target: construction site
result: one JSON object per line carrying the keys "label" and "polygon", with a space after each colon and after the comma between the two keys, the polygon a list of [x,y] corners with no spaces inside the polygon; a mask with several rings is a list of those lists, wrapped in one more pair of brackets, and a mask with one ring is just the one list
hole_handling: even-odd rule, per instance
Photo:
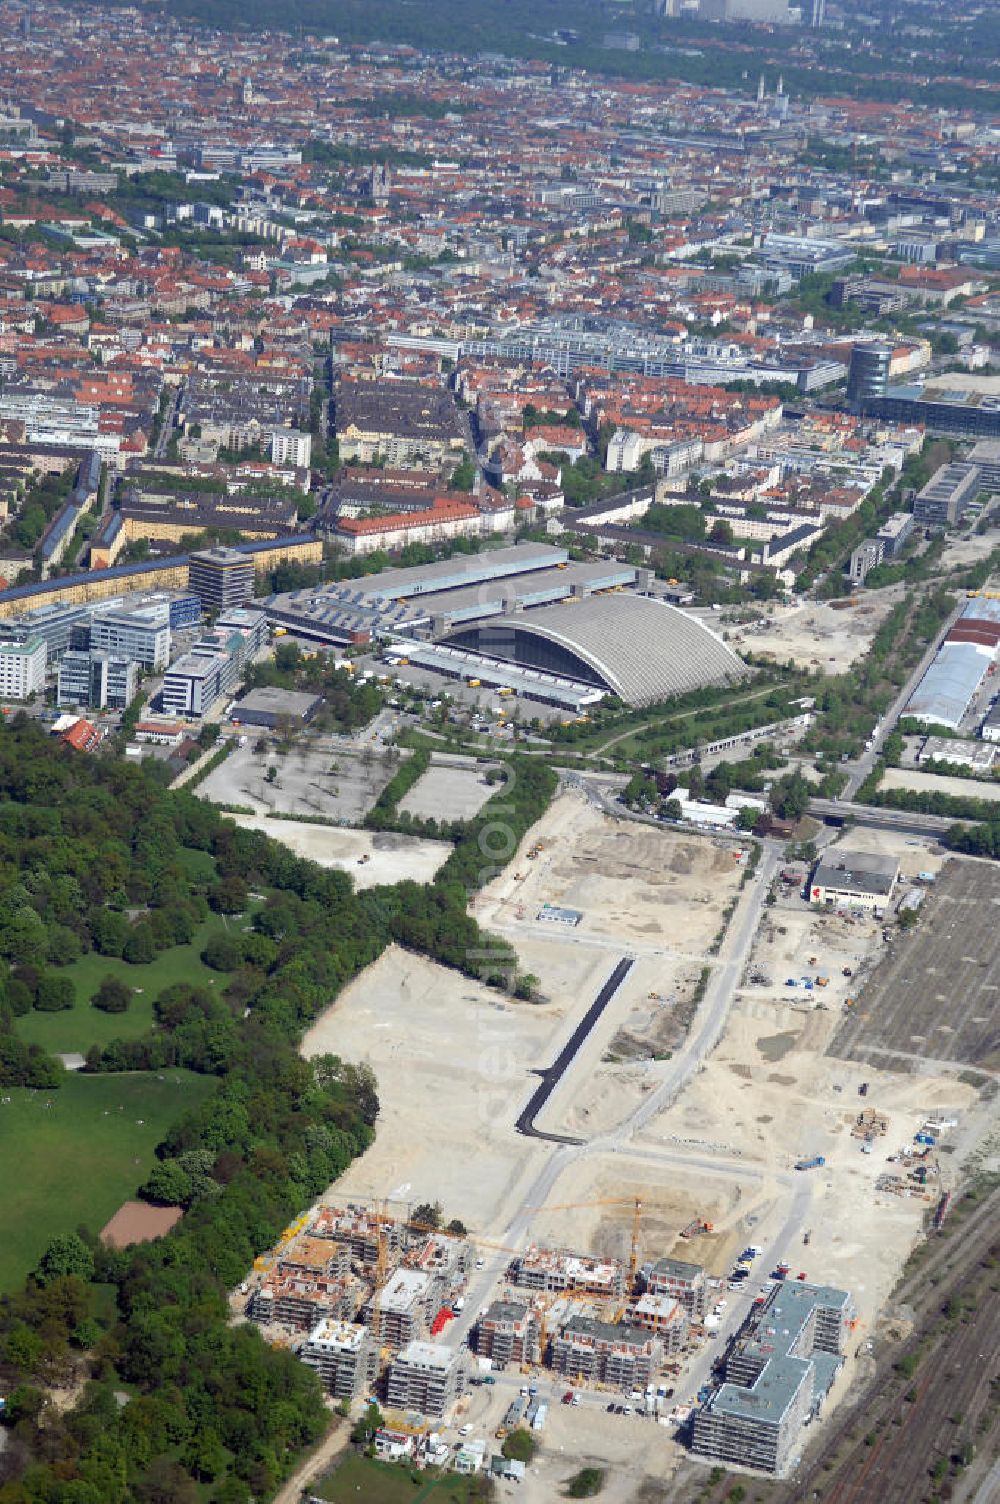
{"label": "construction site", "polygon": [[809,600],[796,605],[774,605],[744,625],[725,626],[725,638],[737,652],[806,669],[818,669],[830,675],[842,674],[866,654],[880,625],[894,605],[903,598],[904,586],[895,585],[877,591],[871,590],[835,603]]}
{"label": "construction site", "polygon": [[[914,1063],[840,1047],[841,1030],[868,1025],[869,1001],[887,962],[921,939],[898,928],[895,909],[913,890],[949,897],[943,854],[933,841],[859,827],[823,851],[824,903],[812,897],[812,866],[770,858],[748,871],[745,844],[617,820],[580,789],[561,793],[473,905],[479,921],[511,942],[538,985],[533,1002],[520,1001],[394,946],[349,985],[305,1037],[305,1055],[336,1052],[374,1067],[383,1109],[375,1142],[324,1199],[397,1208],[447,1197],[446,1212],[480,1231],[423,1304],[401,1256],[387,1269],[386,1298],[402,1301],[407,1320],[392,1336],[414,1346],[388,1388],[398,1352],[379,1336],[363,1266],[350,1269],[356,1285],[310,1329],[275,1334],[311,1348],[341,1398],[340,1348],[363,1390],[376,1366],[399,1425],[434,1393],[452,1420],[495,1439],[516,1401],[543,1411],[544,1447],[522,1482],[527,1504],[545,1504],[558,1492],[560,1450],[615,1471],[609,1501],[630,1500],[647,1479],[668,1479],[690,1454],[692,1421],[730,1381],[716,1359],[749,1332],[784,1280],[815,1292],[818,1312],[832,1291],[850,1299],[850,1336],[831,1364],[811,1349],[785,1354],[804,1386],[796,1389],[801,1436],[757,1443],[778,1469],[802,1451],[805,1421],[834,1412],[868,1369],[867,1345],[910,1251],[945,1205],[963,1158],[980,1140],[991,1111],[981,1082],[933,1051]],[[717,1457],[735,1464],[729,1421]],[[633,1427],[649,1401],[660,1425]],[[692,1291],[677,1286],[677,1271],[694,1271]],[[742,1261],[751,1242],[762,1250],[751,1269]],[[744,1426],[737,1396],[731,1426]],[[446,1433],[448,1420],[419,1420]]]}
{"label": "construction site", "polygon": [[[378,1392],[393,1411],[441,1420],[449,1418],[461,1396],[487,1373],[550,1371],[595,1389],[630,1392],[680,1368],[675,1359],[704,1340],[708,1282],[702,1265],[665,1258],[642,1262],[642,1203],[633,1203],[628,1259],[605,1258],[532,1244],[522,1251],[388,1211],[388,1203],[317,1205],[288,1227],[276,1247],[256,1260],[253,1271],[232,1298],[233,1309],[259,1324],[269,1342],[290,1347],[318,1373],[332,1397],[351,1400]],[[463,1313],[472,1277],[491,1261],[498,1292],[478,1313]],[[711,1227],[697,1220],[679,1233],[690,1240]]]}

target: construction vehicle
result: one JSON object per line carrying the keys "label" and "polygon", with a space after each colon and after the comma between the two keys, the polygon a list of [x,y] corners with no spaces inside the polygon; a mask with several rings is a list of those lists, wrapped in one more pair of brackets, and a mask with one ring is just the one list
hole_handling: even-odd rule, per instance
{"label": "construction vehicle", "polygon": [[681,1230],[679,1236],[686,1239],[699,1235],[712,1233],[713,1229],[713,1223],[701,1219],[694,1219]]}

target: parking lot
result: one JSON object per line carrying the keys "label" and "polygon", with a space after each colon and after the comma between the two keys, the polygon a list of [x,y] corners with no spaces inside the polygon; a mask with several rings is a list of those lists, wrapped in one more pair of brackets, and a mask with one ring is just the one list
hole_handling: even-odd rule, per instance
{"label": "parking lot", "polygon": [[1000,910],[1000,873],[989,864],[953,861],[946,863],[912,933],[900,936],[838,1029],[829,1052],[843,1059],[869,1062],[887,1069],[914,1071],[926,1060],[1000,1070],[1000,953],[995,940]]}

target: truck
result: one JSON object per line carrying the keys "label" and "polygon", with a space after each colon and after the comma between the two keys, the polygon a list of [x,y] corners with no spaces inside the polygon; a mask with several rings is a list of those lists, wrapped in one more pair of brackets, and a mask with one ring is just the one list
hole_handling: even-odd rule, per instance
{"label": "truck", "polygon": [[821,1155],[816,1155],[808,1158],[801,1159],[795,1163],[795,1168],[800,1171],[805,1171],[814,1168],[825,1166],[825,1157]]}
{"label": "truck", "polygon": [[916,1143],[929,1146],[935,1145],[936,1141],[934,1136],[925,1132],[918,1132],[914,1137]]}

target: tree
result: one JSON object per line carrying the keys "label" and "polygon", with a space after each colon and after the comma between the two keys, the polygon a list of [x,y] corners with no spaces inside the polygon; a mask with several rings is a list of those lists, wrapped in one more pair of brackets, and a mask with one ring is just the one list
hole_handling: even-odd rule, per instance
{"label": "tree", "polygon": [[41,1286],[48,1286],[53,1280],[73,1276],[86,1282],[93,1278],[95,1268],[93,1252],[76,1233],[59,1236],[49,1244],[34,1272],[34,1277]]}
{"label": "tree", "polygon": [[371,1403],[352,1428],[351,1435],[351,1441],[356,1445],[366,1446],[371,1442],[375,1434],[383,1425],[383,1416],[377,1404]]}
{"label": "tree", "polygon": [[92,999],[93,1006],[107,1013],[120,1014],[127,1012],[132,996],[131,988],[113,975],[106,975]]}
{"label": "tree", "polygon": [[797,820],[804,815],[809,804],[812,792],[809,784],[800,771],[796,770],[775,782],[770,791],[771,807],[780,819]]}
{"label": "tree", "polygon": [[591,1498],[600,1493],[603,1488],[606,1476],[606,1471],[600,1468],[592,1467],[584,1467],[569,1480],[566,1491],[568,1497],[576,1499],[583,1498]]}
{"label": "tree", "polygon": [[140,922],[133,926],[123,950],[123,959],[131,965],[146,965],[155,960],[157,952],[153,929],[149,923]]}
{"label": "tree", "polygon": [[71,978],[57,974],[46,974],[39,979],[34,1005],[36,1010],[46,1012],[64,1011],[73,1007],[75,1002],[75,989]]}
{"label": "tree", "polygon": [[536,1453],[538,1444],[535,1436],[531,1431],[522,1428],[512,1431],[505,1439],[501,1447],[502,1454],[505,1458],[522,1462],[526,1464],[532,1460]]}
{"label": "tree", "polygon": [[238,914],[244,911],[249,900],[249,893],[246,883],[237,875],[233,874],[222,879],[213,890],[210,896],[210,902],[213,909],[222,914]]}
{"label": "tree", "polygon": [[[201,960],[213,970],[224,972],[233,972],[242,964],[244,957],[243,937],[221,932],[210,937],[201,953]],[[266,937],[257,937],[264,941]]]}

